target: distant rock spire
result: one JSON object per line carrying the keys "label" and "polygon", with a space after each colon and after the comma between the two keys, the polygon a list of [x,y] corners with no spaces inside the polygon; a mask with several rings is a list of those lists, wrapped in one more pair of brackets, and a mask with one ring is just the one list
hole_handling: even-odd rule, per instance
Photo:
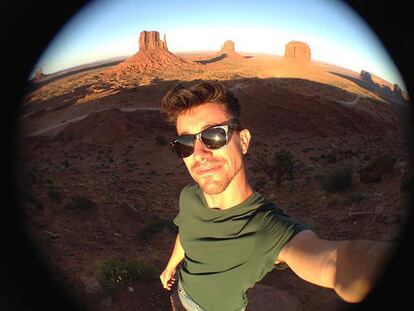
{"label": "distant rock spire", "polygon": [[171,71],[200,69],[200,65],[193,62],[188,61],[183,58],[179,57],[168,51],[166,38],[166,34],[164,34],[164,41],[160,40],[160,35],[158,31],[141,31],[139,35],[139,51],[124,61],[114,67],[108,69],[107,73],[112,74],[120,74],[143,73],[148,74],[153,72],[170,70]]}
{"label": "distant rock spire", "polygon": [[227,42],[226,40],[222,46],[221,51],[221,52],[226,54],[230,54],[235,53],[235,46],[233,41],[229,40],[227,40]]}
{"label": "distant rock spire", "polygon": [[38,68],[37,70],[36,68],[34,80],[36,82],[40,81],[40,79],[44,77],[44,75],[42,69],[43,68]]}
{"label": "distant rock spire", "polygon": [[168,50],[167,45],[166,35],[164,32],[164,40],[163,41],[165,50]]}
{"label": "distant rock spire", "polygon": [[164,33],[164,41],[160,40],[159,33],[160,32],[154,31],[143,31],[140,33],[139,42],[139,51],[144,51],[148,50],[161,49],[167,51],[168,51],[166,43],[166,36]]}
{"label": "distant rock spire", "polygon": [[284,57],[296,60],[305,60],[310,61],[311,59],[311,51],[309,46],[307,43],[299,41],[291,41],[285,45],[285,53]]}

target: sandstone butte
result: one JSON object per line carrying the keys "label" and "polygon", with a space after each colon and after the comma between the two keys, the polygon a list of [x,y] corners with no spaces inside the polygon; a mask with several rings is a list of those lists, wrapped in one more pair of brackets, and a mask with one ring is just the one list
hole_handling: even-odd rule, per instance
{"label": "sandstone butte", "polygon": [[235,45],[233,41],[229,40],[228,40],[223,43],[220,53],[219,52],[220,56],[225,56],[225,58],[233,59],[236,60],[240,60],[245,59],[242,55],[238,54],[235,50]]}
{"label": "sandstone butte", "polygon": [[162,70],[170,70],[174,71],[179,70],[192,70],[197,69],[199,65],[184,59],[175,55],[169,51],[167,45],[166,36],[164,33],[164,40],[161,40],[158,31],[141,31],[139,38],[139,51],[129,58],[107,71],[109,73],[114,73],[118,74],[127,73],[149,73]]}
{"label": "sandstone butte", "polygon": [[289,59],[305,61],[310,61],[311,59],[311,51],[309,46],[307,43],[298,41],[289,41],[285,46],[285,52],[284,57],[285,59]]}

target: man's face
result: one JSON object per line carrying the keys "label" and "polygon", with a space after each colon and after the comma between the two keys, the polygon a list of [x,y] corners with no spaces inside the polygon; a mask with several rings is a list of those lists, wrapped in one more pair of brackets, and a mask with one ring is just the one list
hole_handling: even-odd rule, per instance
{"label": "man's face", "polygon": [[[211,195],[219,194],[223,192],[231,182],[244,182],[244,172],[240,175],[243,165],[242,154],[247,152],[250,136],[249,130],[244,130],[240,132],[233,131],[230,141],[226,147],[218,150],[212,150],[205,148],[198,139],[196,140],[193,154],[183,159],[191,176],[199,185],[204,193]],[[224,106],[214,103],[206,103],[181,113],[177,118],[176,125],[178,135],[187,134],[195,134],[211,126],[221,124],[231,119]]]}

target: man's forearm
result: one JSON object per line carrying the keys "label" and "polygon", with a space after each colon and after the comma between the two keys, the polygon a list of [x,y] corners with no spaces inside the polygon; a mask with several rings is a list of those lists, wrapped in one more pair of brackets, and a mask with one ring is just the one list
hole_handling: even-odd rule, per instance
{"label": "man's forearm", "polygon": [[178,264],[184,259],[185,254],[184,250],[181,245],[179,234],[177,234],[176,240],[172,254],[168,262],[167,267],[175,269]]}
{"label": "man's forearm", "polygon": [[356,240],[354,241],[344,241],[337,250],[336,271],[334,289],[340,297],[349,302],[358,302],[364,299],[374,286],[377,280],[383,271],[388,260],[394,249],[393,243],[362,240]]}

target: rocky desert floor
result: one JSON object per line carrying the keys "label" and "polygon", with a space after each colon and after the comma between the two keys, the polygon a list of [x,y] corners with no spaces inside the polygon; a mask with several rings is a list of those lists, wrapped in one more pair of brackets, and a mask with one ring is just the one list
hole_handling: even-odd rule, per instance
{"label": "rocky desert floor", "polygon": [[[190,84],[200,80],[219,80],[233,90],[242,103],[245,125],[252,131],[252,144],[245,161],[250,181],[256,190],[276,202],[284,212],[312,226],[320,237],[328,239],[368,239],[397,242],[408,213],[408,187],[412,171],[408,152],[409,106],[384,98],[364,87],[358,73],[324,63],[288,61],[276,56],[255,54],[243,55],[245,59],[222,59],[211,62],[204,61],[216,57],[213,53],[179,54],[188,61],[198,62],[197,69],[173,71],[155,71],[151,73],[117,72],[111,67],[97,68],[28,86],[28,90],[21,107],[19,142],[19,155],[16,171],[25,223],[31,239],[59,281],[88,310],[170,310],[169,293],[163,289],[158,278],[170,256],[176,233],[170,225],[178,210],[178,198],[181,188],[192,181],[182,161],[170,151],[166,142],[175,136],[174,128],[164,122],[159,114],[160,98],[176,83]],[[312,311],[337,310],[347,306],[333,291],[307,283],[296,276],[289,268],[283,271],[273,270],[259,283],[278,290],[300,310]],[[102,285],[99,267],[108,260],[126,262],[133,259],[146,261],[155,269],[154,276],[111,290]],[[293,175],[277,184],[271,172],[275,169],[275,153],[283,150],[290,153],[293,165]],[[329,191],[323,185],[323,179],[339,169],[344,169],[353,176],[351,185],[342,191]],[[276,310],[275,306],[268,305],[264,310]]]}

